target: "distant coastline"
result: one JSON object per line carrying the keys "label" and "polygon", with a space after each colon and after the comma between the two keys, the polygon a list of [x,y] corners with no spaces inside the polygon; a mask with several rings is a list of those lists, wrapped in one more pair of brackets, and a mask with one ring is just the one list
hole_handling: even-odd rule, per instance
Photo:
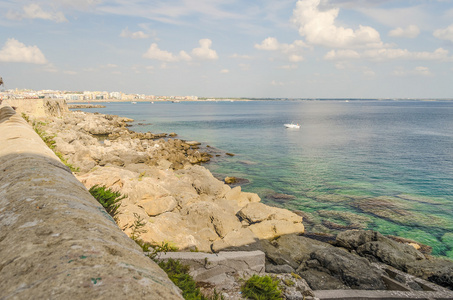
{"label": "distant coastline", "polygon": [[354,101],[418,101],[424,102],[447,101],[453,101],[453,98],[419,98],[421,99],[413,98],[200,98],[196,100],[191,99],[187,100],[183,99],[175,101],[174,99],[169,99],[165,98],[163,99],[157,99],[153,100],[145,99],[136,99],[132,101],[119,99],[106,99],[84,100],[66,100],[67,103],[101,103],[116,102],[120,103],[133,102],[178,102],[225,102],[248,101],[341,101],[345,102]]}

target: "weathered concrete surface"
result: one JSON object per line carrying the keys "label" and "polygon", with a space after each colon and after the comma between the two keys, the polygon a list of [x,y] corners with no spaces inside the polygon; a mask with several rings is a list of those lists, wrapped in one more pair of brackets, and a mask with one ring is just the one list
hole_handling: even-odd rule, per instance
{"label": "weathered concrete surface", "polygon": [[172,259],[181,261],[185,265],[190,266],[190,275],[198,282],[205,282],[214,284],[218,287],[225,285],[230,285],[234,282],[234,277],[248,277],[254,274],[264,274],[265,268],[265,254],[261,251],[235,251],[231,252],[220,252],[215,254],[211,254],[199,252],[175,252],[161,253],[157,259],[164,260]]}
{"label": "weathered concrete surface", "polygon": [[64,113],[69,111],[65,100],[61,99],[8,99],[2,101],[2,106],[9,106],[14,107],[19,115],[23,113],[30,115],[36,118],[43,118],[49,116],[61,117]]}
{"label": "weathered concrete surface", "polygon": [[31,127],[9,107],[1,107],[0,112],[0,299],[182,299],[179,291],[156,264],[143,255],[140,248],[121,231],[110,217],[85,188],[45,145]]}

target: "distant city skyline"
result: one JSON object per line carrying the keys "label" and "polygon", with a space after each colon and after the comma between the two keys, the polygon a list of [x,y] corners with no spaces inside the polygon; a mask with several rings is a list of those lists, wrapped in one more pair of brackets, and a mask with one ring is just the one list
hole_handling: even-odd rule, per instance
{"label": "distant city skyline", "polygon": [[154,0],[150,1],[54,0],[18,1],[0,1],[0,76],[4,79],[4,89],[46,89],[76,91],[122,91],[129,94],[164,95],[195,95],[199,97],[302,98],[453,98],[453,0],[378,0],[374,1],[354,0],[247,0]]}

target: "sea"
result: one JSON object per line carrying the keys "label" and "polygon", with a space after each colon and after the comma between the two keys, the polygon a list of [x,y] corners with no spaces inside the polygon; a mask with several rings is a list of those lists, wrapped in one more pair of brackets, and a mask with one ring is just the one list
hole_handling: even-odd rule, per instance
{"label": "sea", "polygon": [[[201,142],[204,148],[214,152],[211,162],[205,165],[218,179],[233,175],[246,181],[241,187],[243,191],[258,193],[263,203],[293,210],[303,216],[306,232],[332,234],[349,229],[373,229],[383,234],[412,239],[432,247],[432,254],[453,259],[453,101],[345,99],[329,100],[203,101],[174,103],[170,102],[105,103],[106,108],[82,109],[86,111],[119,115],[134,119],[132,130],[141,132],[164,133],[176,132],[182,140],[195,140]],[[285,128],[284,123],[299,123],[300,129]]]}

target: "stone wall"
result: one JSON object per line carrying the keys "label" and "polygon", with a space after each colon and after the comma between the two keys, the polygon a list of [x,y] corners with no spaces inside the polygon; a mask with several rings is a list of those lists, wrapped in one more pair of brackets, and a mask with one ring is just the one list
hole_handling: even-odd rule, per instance
{"label": "stone wall", "polygon": [[112,219],[90,194],[86,189],[60,161],[33,130],[11,107],[2,105],[0,111],[0,299],[182,299],[178,290],[159,267],[142,253],[141,249],[120,230]]}
{"label": "stone wall", "polygon": [[23,113],[34,116],[36,118],[43,118],[47,116],[51,116],[62,117],[63,113],[69,111],[65,100],[61,99],[10,99],[1,101],[2,105],[10,106],[15,108],[19,115]]}

